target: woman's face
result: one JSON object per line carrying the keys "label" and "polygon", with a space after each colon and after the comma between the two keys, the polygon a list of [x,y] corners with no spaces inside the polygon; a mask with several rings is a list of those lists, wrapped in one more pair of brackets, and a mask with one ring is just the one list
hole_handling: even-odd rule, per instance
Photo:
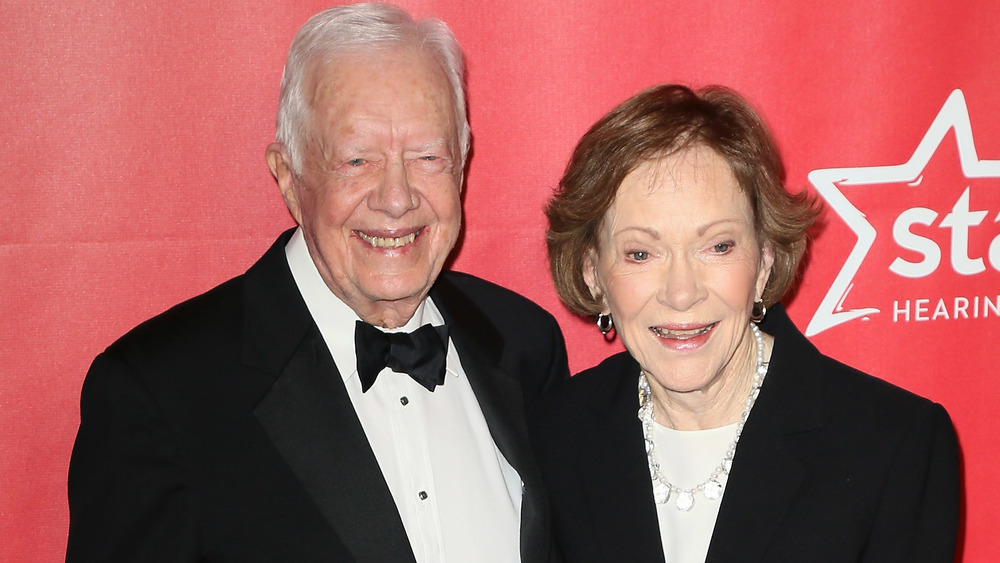
{"label": "woman's face", "polygon": [[640,165],[624,179],[604,219],[596,251],[590,255],[583,275],[592,293],[604,303],[626,348],[655,380],[649,384],[677,393],[704,391],[749,367],[755,352],[748,321],[753,302],[761,295],[774,259],[770,245],[762,249],[754,233],[752,209],[725,160],[709,148],[697,147]]}

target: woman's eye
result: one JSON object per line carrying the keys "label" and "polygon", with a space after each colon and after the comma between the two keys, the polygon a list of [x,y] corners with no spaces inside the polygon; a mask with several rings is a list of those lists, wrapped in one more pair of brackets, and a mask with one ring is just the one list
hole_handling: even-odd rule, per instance
{"label": "woman's eye", "polygon": [[638,261],[646,261],[649,257],[649,253],[645,251],[633,251],[626,254],[631,260]]}
{"label": "woman's eye", "polygon": [[731,242],[725,242],[723,243],[718,243],[712,247],[713,251],[717,253],[725,253],[732,249],[735,245]]}

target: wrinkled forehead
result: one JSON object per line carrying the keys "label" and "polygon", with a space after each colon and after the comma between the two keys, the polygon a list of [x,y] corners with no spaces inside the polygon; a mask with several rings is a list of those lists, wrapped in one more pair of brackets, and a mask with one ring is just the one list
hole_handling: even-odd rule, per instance
{"label": "wrinkled forehead", "polygon": [[420,115],[428,119],[441,119],[445,124],[450,141],[457,137],[456,110],[447,76],[437,60],[431,54],[408,45],[398,45],[393,47],[354,51],[313,59],[308,68],[306,86],[306,99],[315,121],[325,121],[358,109],[400,113],[409,112],[415,116]]}
{"label": "wrinkled forehead", "polygon": [[749,205],[750,200],[746,191],[739,182],[729,161],[709,146],[695,145],[681,149],[659,154],[653,157],[639,162],[624,178],[617,188],[612,206],[623,196],[623,190],[628,196],[648,197],[661,190],[668,190],[686,198],[724,197]]}
{"label": "wrinkled forehead", "polygon": [[618,187],[610,204],[597,227],[598,239],[605,238],[624,226],[644,227],[661,232],[680,232],[691,227],[700,228],[703,224],[723,219],[744,221],[753,227],[754,221],[754,210],[746,191],[740,187],[727,161],[712,149],[701,147],[669,153],[663,156],[642,161],[629,172]]}

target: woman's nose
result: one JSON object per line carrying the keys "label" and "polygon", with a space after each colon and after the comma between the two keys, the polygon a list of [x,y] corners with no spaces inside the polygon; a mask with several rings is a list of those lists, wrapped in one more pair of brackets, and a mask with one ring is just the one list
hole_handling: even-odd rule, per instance
{"label": "woman's nose", "polygon": [[661,286],[658,294],[659,302],[678,311],[685,311],[689,309],[703,298],[704,293],[697,266],[691,263],[690,259],[683,257],[676,257],[667,261],[661,280]]}

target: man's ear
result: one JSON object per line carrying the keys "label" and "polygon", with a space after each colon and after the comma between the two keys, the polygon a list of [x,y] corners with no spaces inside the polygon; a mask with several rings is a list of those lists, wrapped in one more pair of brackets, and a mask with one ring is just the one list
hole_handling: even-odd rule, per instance
{"label": "man's ear", "polygon": [[582,266],[583,272],[582,271],[583,278],[590,292],[592,297],[596,302],[601,304],[602,312],[607,313],[609,309],[604,297],[605,293],[597,274],[597,266],[598,259],[596,250],[592,248],[585,253]]}
{"label": "man's ear", "polygon": [[279,142],[274,142],[268,145],[265,156],[269,169],[276,180],[287,207],[297,223],[301,225],[301,207],[295,192],[294,172],[292,166],[291,159],[286,146]]}

